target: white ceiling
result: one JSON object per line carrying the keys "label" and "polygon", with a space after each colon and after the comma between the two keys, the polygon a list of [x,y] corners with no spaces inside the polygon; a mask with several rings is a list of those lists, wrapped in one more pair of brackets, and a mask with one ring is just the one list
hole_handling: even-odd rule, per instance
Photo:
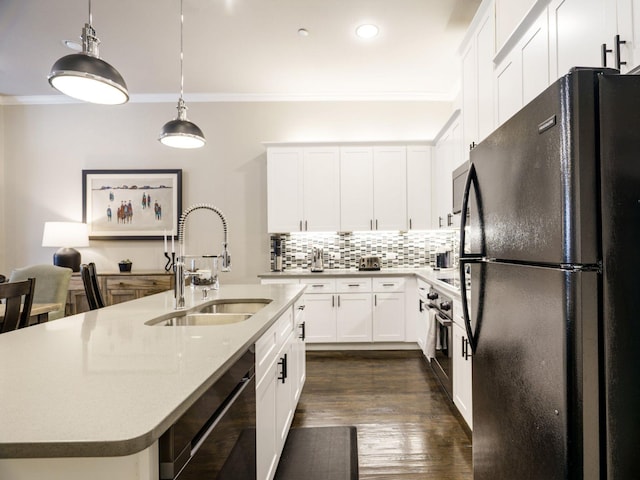
{"label": "white ceiling", "polygon": [[[458,90],[460,77],[458,51],[466,29],[481,0],[184,0],[184,43],[185,99],[284,98],[316,99],[347,98],[450,100]],[[175,101],[180,88],[179,0],[92,0],[93,25],[101,41],[100,56],[119,70],[127,83],[133,101]],[[0,93],[8,103],[65,99],[50,87],[46,77],[53,63],[60,57],[73,52],[62,45],[64,39],[79,41],[81,30],[88,17],[88,1],[81,0],[0,0]],[[354,36],[355,26],[367,22],[376,23],[381,34],[367,42]],[[299,28],[307,29],[310,36],[302,37],[297,34]]]}

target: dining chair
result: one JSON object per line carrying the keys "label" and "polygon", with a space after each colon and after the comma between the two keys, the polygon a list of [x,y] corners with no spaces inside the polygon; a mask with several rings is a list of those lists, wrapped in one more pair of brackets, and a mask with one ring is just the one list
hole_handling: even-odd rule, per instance
{"label": "dining chair", "polygon": [[33,303],[56,303],[60,305],[59,309],[49,312],[48,316],[48,320],[52,320],[61,318],[65,316],[65,311],[69,285],[72,273],[70,268],[47,264],[38,264],[15,269],[11,272],[9,281],[14,282],[27,280],[29,278],[35,278],[37,281],[33,296]]}
{"label": "dining chair", "polygon": [[33,300],[33,294],[36,282],[35,278],[31,278],[27,280],[18,282],[8,282],[0,284],[0,300],[4,300],[5,311],[0,333],[4,333],[28,326],[30,317]]}
{"label": "dining chair", "polygon": [[81,265],[80,270],[86,295],[90,310],[94,310],[106,306],[98,283],[95,263],[91,262],[90,263]]}

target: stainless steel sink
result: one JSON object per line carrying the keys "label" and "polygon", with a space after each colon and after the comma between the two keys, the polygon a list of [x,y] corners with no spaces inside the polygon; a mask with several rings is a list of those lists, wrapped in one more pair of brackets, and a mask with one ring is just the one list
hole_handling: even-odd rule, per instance
{"label": "stainless steel sink", "polygon": [[226,300],[206,306],[196,310],[199,313],[226,313],[233,314],[237,313],[248,314],[255,314],[271,302],[271,300],[263,299],[250,299],[246,300],[240,300],[236,301],[232,300]]}
{"label": "stainless steel sink", "polygon": [[237,313],[193,313],[191,314],[148,322],[145,324],[155,326],[205,326],[226,325],[241,322],[246,320],[252,316],[251,314]]}
{"label": "stainless steel sink", "polygon": [[168,318],[161,318],[148,321],[144,324],[151,326],[205,326],[226,325],[245,321],[272,301],[268,299],[240,299],[238,300],[221,300],[209,305],[196,309],[189,313]]}

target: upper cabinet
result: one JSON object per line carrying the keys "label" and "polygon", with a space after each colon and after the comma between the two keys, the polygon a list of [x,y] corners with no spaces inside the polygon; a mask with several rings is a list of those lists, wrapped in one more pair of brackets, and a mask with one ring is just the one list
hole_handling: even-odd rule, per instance
{"label": "upper cabinet", "polygon": [[429,146],[411,146],[407,148],[407,204],[408,226],[409,230],[425,230],[431,228],[431,193],[432,189],[431,176],[431,171],[432,167],[431,156],[432,148]]}
{"label": "upper cabinet", "polygon": [[432,165],[432,196],[431,201],[432,209],[431,224],[434,229],[455,227],[452,211],[453,207],[452,176],[453,170],[463,163],[462,130],[459,111],[455,111],[436,143]]}
{"label": "upper cabinet", "polygon": [[269,146],[267,150],[268,232],[273,233],[308,231],[360,231],[387,230],[402,231],[429,228],[431,208],[431,147],[427,145],[351,145],[340,146],[306,147]]}
{"label": "upper cabinet", "polygon": [[374,198],[374,230],[407,230],[407,176],[406,147],[390,146],[374,147]]}
{"label": "upper cabinet", "polygon": [[[553,79],[559,78],[569,72],[571,68],[576,66],[597,67],[602,66],[602,44],[606,44],[608,35],[605,19],[607,14],[606,4],[607,0],[552,0],[548,7],[550,44],[554,47],[550,51],[550,59],[551,75]],[[608,65],[613,66],[612,61]]]}
{"label": "upper cabinet", "polygon": [[626,73],[630,72],[640,65],[640,0],[607,0],[607,8],[608,30],[609,35],[604,46],[604,53],[607,59],[606,65],[610,67],[619,69],[622,73]]}
{"label": "upper cabinet", "polygon": [[470,32],[467,37],[467,42],[462,54],[462,86],[463,136],[464,152],[467,159],[469,150],[487,136],[494,128],[495,119],[493,98],[494,84],[493,58],[495,53],[495,19],[493,3],[489,1],[488,6],[481,9],[473,23]]}
{"label": "upper cabinet", "polygon": [[267,160],[268,232],[338,231],[340,219],[339,204],[339,149],[335,147],[312,147],[308,148],[288,147],[274,147],[268,149]]}

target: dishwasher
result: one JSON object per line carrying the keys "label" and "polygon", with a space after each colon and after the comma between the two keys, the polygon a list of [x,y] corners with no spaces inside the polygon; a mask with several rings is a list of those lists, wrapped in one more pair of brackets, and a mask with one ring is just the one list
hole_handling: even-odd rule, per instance
{"label": "dishwasher", "polygon": [[183,414],[159,439],[160,480],[193,480],[197,479],[242,480],[254,480],[256,476],[255,454],[255,354],[253,347],[242,355],[240,359]]}

